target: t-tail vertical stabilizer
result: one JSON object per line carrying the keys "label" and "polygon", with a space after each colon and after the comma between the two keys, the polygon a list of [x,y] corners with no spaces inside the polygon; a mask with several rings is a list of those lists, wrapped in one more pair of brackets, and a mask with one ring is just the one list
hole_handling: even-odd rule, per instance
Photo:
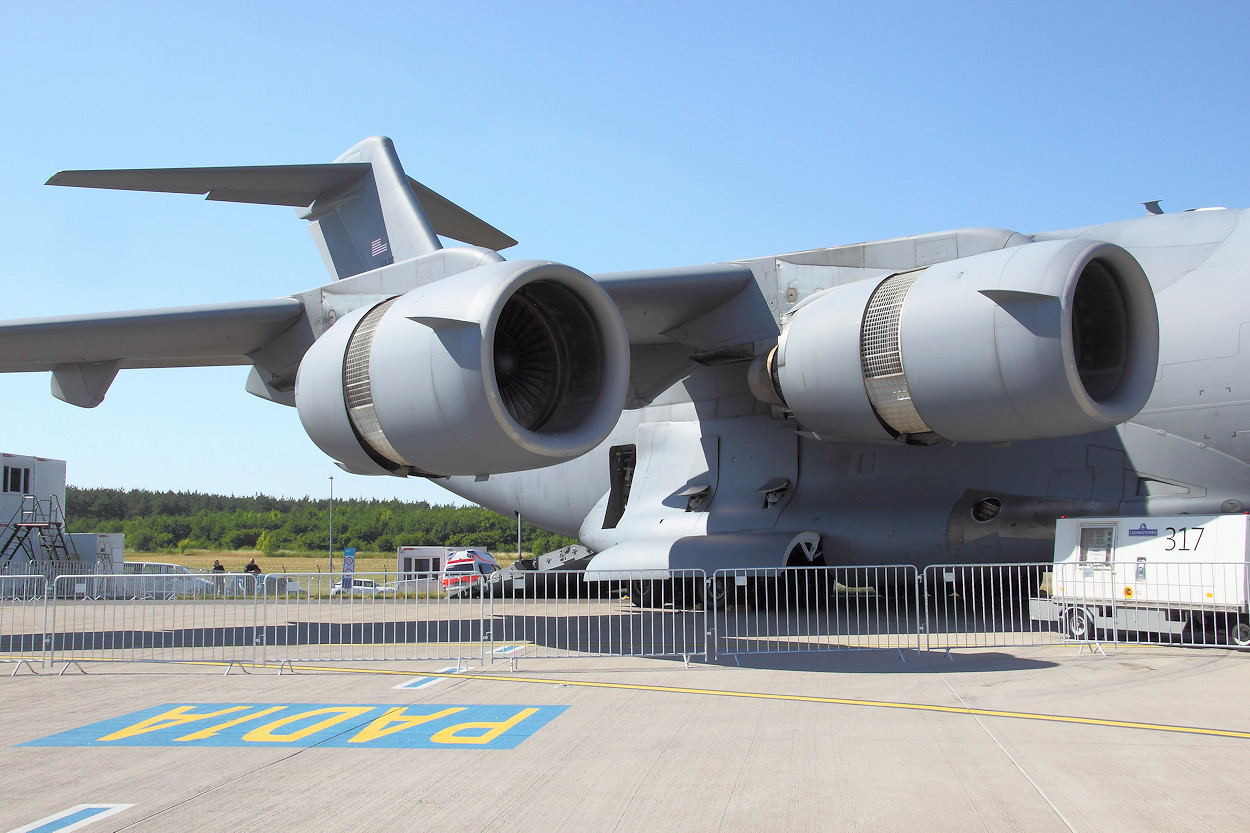
{"label": "t-tail vertical stabilizer", "polygon": [[371,137],[359,143],[335,160],[336,165],[367,165],[360,176],[321,194],[300,216],[310,222],[310,229],[328,269],[339,279],[362,273],[396,261],[406,260],[441,249],[437,234],[414,194],[391,140],[385,137]]}

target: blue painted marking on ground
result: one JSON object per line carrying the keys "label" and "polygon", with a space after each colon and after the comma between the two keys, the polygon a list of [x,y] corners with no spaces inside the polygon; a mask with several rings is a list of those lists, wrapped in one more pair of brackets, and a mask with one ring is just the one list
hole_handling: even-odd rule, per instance
{"label": "blue painted marking on ground", "polygon": [[91,724],[19,745],[23,746],[234,747],[438,748],[463,747],[494,749],[512,749],[563,712],[568,706],[407,704],[176,703],[159,706]]}
{"label": "blue painted marking on ground", "polygon": [[9,833],[68,833],[133,806],[133,804],[81,804],[14,830]]}
{"label": "blue painted marking on ground", "polygon": [[[418,677],[406,681],[392,687],[394,689],[420,689],[430,687],[445,679],[444,677]],[[437,673],[444,674],[456,673],[461,670],[457,667],[449,667],[447,668],[439,669]]]}
{"label": "blue painted marking on ground", "polygon": [[519,645],[512,645],[500,648],[493,649],[493,654],[506,654],[522,650],[523,646]]}

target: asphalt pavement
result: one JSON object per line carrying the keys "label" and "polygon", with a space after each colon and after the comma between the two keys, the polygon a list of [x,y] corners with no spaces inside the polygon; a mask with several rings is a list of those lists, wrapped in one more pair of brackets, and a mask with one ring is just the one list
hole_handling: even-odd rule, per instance
{"label": "asphalt pavement", "polygon": [[1245,715],[1250,656],[1234,650],[1120,646],[1103,653],[1062,645],[1004,650],[840,652],[739,657],[720,664],[632,658],[527,658],[523,651],[458,670],[446,661],[347,663],[225,670],[224,664],[87,663],[70,669],[25,667],[2,679],[4,801],[0,802],[0,830],[17,830],[63,813],[45,829],[155,831],[449,830],[462,831],[1014,830],[1049,831],[1231,830],[1245,827],[1243,784],[1250,769],[1250,719]]}

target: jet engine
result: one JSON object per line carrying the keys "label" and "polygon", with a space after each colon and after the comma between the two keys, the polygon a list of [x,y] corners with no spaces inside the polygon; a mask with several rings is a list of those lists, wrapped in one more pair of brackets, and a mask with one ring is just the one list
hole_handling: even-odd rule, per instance
{"label": "jet engine", "polygon": [[865,441],[899,439],[909,442],[998,442],[1077,435],[1122,423],[1140,412],[1153,388],[1159,349],[1158,317],[1152,290],[1137,259],[1119,246],[1087,239],[1032,243],[838,287],[811,296],[793,310],[773,351],[751,368],[752,388],[760,398],[788,408],[805,428],[823,437]]}
{"label": "jet engine", "polygon": [[606,292],[588,276],[568,266],[548,262],[522,261],[489,264],[421,287],[342,316],[310,347],[299,368],[295,393],[300,420],[313,442],[351,472],[381,474],[464,475],[508,472],[543,467],[581,455],[601,442],[615,426],[624,405],[629,372],[628,340],[621,316]]}

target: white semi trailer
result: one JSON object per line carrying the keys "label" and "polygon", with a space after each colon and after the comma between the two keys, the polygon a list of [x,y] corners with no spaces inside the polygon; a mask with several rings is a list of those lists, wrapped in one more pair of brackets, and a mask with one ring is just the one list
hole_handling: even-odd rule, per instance
{"label": "white semi trailer", "polygon": [[1049,596],[1030,599],[1030,614],[1035,621],[1060,622],[1064,631],[1073,639],[1091,639],[1098,631],[1135,632],[1181,637],[1191,642],[1206,642],[1210,633],[1219,641],[1243,646],[1250,645],[1250,619],[1247,615],[1247,558],[1250,517],[1243,515],[1189,515],[1166,517],[1063,518],[1057,521],[1053,568],[1047,580]]}

